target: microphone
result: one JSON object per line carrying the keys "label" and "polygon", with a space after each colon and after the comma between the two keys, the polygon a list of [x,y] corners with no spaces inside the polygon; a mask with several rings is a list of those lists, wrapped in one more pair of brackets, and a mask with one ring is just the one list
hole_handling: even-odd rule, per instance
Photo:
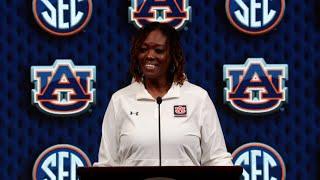
{"label": "microphone", "polygon": [[157,97],[156,99],[158,106],[158,124],[159,140],[159,166],[161,166],[161,133],[160,118],[160,104],[162,103],[162,99],[161,97]]}
{"label": "microphone", "polygon": [[162,98],[161,97],[157,97],[156,100],[158,105],[160,105],[162,102]]}

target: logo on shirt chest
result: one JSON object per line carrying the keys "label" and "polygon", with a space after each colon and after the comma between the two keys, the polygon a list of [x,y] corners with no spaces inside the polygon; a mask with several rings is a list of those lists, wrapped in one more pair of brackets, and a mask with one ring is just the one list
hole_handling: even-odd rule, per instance
{"label": "logo on shirt chest", "polygon": [[174,105],[174,117],[186,117],[187,115],[187,109],[186,105]]}
{"label": "logo on shirt chest", "polygon": [[130,115],[133,115],[138,116],[139,114],[139,112],[137,111],[130,111]]}

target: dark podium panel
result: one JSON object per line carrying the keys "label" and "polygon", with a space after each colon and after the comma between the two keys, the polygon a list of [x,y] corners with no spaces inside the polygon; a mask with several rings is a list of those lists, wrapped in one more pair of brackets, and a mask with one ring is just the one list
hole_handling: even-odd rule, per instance
{"label": "dark podium panel", "polygon": [[94,180],[98,179],[111,180],[125,179],[130,180],[142,180],[151,178],[160,179],[174,179],[178,180],[185,179],[192,179],[199,180],[203,179],[218,180],[239,180],[241,176],[242,172],[242,167],[238,166],[164,166],[160,167],[152,166],[148,166],[146,167],[86,167],[78,168],[77,173],[80,179],[81,180]]}

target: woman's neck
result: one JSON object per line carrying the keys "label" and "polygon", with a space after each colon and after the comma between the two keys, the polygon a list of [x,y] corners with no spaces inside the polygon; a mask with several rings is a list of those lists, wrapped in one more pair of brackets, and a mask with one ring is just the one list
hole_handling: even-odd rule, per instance
{"label": "woman's neck", "polygon": [[145,87],[151,96],[156,99],[158,97],[163,97],[168,91],[170,89],[171,83],[170,83],[166,80],[158,80],[160,79],[155,80],[149,79],[145,79],[144,82]]}

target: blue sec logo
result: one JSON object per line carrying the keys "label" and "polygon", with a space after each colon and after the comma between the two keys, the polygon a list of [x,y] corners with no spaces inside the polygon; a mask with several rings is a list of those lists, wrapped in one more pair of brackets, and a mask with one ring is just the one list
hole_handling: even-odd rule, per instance
{"label": "blue sec logo", "polygon": [[90,167],[91,163],[87,155],[78,148],[74,146],[66,144],[60,144],[51,147],[42,152],[35,162],[32,175],[34,180],[52,179],[61,180],[68,179],[73,180],[77,180],[76,169],[79,167]]}
{"label": "blue sec logo", "polygon": [[265,33],[273,29],[281,20],[284,14],[285,8],[285,0],[226,0],[226,10],[227,16],[232,25],[236,27],[239,30],[245,33],[253,35],[257,35]]}
{"label": "blue sec logo", "polygon": [[282,104],[288,102],[288,89],[285,85],[285,81],[288,80],[288,64],[266,64],[263,58],[248,58],[244,65],[223,65],[223,78],[226,83],[226,87],[224,89],[224,102],[228,104],[232,108],[237,111],[243,113],[258,115],[272,112],[280,108]]}
{"label": "blue sec logo", "polygon": [[286,172],[285,164],[283,160],[277,151],[276,151],[271,147],[265,144],[259,143],[249,143],[241,146],[235,150],[232,154],[234,164],[242,167],[243,169],[242,178],[245,180],[249,180],[253,179],[260,180],[267,180],[271,179],[276,180],[276,179],[281,180],[285,180]]}
{"label": "blue sec logo", "polygon": [[188,0],[135,0],[131,0],[131,5],[128,9],[129,21],[133,23],[136,27],[140,28],[149,23],[152,22],[168,23],[172,25],[175,29],[180,30],[185,26],[187,22],[191,20],[191,6],[189,6]]}
{"label": "blue sec logo", "polygon": [[64,36],[72,35],[82,30],[88,23],[91,17],[92,13],[92,0],[33,0],[33,13],[36,20],[39,25],[45,30],[53,35]]}
{"label": "blue sec logo", "polygon": [[35,87],[32,91],[32,104],[37,106],[40,110],[48,114],[52,115],[63,116],[76,115],[84,112],[89,109],[90,106],[95,103],[96,95],[96,91],[93,87],[93,84],[96,80],[96,66],[75,66],[71,60],[60,60],[62,59],[54,61],[56,62],[51,66],[31,66],[31,82],[34,82]]}

